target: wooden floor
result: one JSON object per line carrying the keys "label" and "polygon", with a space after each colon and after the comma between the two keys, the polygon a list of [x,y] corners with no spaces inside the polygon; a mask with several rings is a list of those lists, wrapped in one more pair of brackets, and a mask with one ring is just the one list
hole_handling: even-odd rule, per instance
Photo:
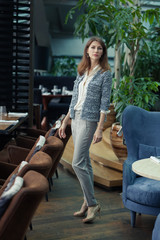
{"label": "wooden floor", "polygon": [[121,188],[109,189],[103,189],[97,186],[95,188],[95,194],[97,199],[101,204],[102,208],[101,213],[101,218],[97,217],[94,223],[90,224],[83,224],[82,219],[73,217],[73,212],[79,209],[82,202],[82,195],[78,181],[74,175],[73,175],[61,166],[59,166],[58,171],[59,175],[59,179],[53,179],[54,185],[51,192],[49,192],[49,201],[47,202],[43,200],[38,209],[32,221],[33,227],[32,231],[28,230],[27,235],[27,240],[91,240],[140,240],[138,239],[147,240],[151,240],[152,231],[156,217],[147,215],[137,216],[136,228],[132,228],[130,225],[130,215],[128,210],[124,208],[121,198]]}

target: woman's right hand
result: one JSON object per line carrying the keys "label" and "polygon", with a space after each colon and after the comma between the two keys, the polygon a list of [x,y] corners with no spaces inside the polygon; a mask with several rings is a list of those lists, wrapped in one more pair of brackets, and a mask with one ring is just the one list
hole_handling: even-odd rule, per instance
{"label": "woman's right hand", "polygon": [[60,138],[65,138],[66,136],[65,130],[67,125],[63,122],[60,128],[59,129],[58,133]]}
{"label": "woman's right hand", "polygon": [[58,133],[60,138],[65,138],[66,136],[66,135],[65,131],[69,121],[70,117],[70,113],[68,110],[68,112],[62,123],[61,127],[59,129]]}

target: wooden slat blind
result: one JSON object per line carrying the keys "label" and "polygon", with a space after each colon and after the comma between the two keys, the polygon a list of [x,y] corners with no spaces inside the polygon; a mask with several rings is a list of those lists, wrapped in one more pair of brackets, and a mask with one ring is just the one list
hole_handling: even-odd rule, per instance
{"label": "wooden slat blind", "polygon": [[0,3],[0,105],[7,105],[8,110],[25,112],[29,110],[29,99],[30,83],[33,78],[30,71],[32,62],[31,59],[32,37],[31,30],[32,32],[31,15],[31,0],[1,0]]}

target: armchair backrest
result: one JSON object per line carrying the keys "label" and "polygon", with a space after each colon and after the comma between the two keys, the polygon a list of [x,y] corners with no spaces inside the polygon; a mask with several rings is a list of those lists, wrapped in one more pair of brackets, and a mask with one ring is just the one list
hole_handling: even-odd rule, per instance
{"label": "armchair backrest", "polygon": [[19,171],[18,175],[22,177],[24,176],[27,171],[32,170],[33,170],[40,173],[47,178],[52,167],[52,161],[51,157],[47,154],[41,151],[40,151],[36,153],[31,159],[28,164],[27,164]]}
{"label": "armchair backrest", "polygon": [[37,138],[37,139],[34,145],[30,151],[29,152],[25,160],[26,161],[28,161],[29,162],[33,155],[43,147],[46,141],[45,137],[41,135]]}
{"label": "armchair backrest", "polygon": [[53,163],[51,158],[48,154],[41,151],[38,152],[34,154],[36,155],[33,156],[28,164],[24,165],[22,169],[20,171],[21,162],[8,177],[5,181],[3,185],[0,190],[0,197],[10,180],[13,175],[15,174],[21,177],[23,177],[26,173],[27,171],[32,170],[33,170],[40,173],[46,177],[46,178],[48,177],[50,172],[52,168]]}
{"label": "armchair backrest", "polygon": [[160,146],[160,112],[150,112],[136,106],[128,105],[123,112],[122,119],[122,124],[123,132],[127,147],[128,154],[128,158],[131,158],[136,160],[139,159],[139,148],[140,144],[146,145],[149,146],[155,146],[159,148]]}
{"label": "armchair backrest", "polygon": [[[55,150],[53,157],[54,161],[54,163],[50,172],[49,177],[52,177],[56,170],[58,164],[62,156],[66,145],[71,135],[71,122],[70,120],[67,126],[65,131],[66,133],[66,138],[62,139],[60,139],[58,132],[60,126],[59,126],[58,126],[60,122],[60,125],[61,125],[64,119],[65,115],[61,115],[61,116],[53,126],[51,129],[49,129],[45,135],[46,141],[46,143],[50,143],[54,140],[57,146],[59,141],[59,150],[60,149],[59,153],[55,156],[56,152]],[[44,146],[42,149],[44,152],[45,145]],[[63,142],[63,147],[61,146],[60,145],[62,145]],[[48,153],[48,151],[45,151],[46,152]],[[50,135],[54,134],[53,135],[53,136]],[[56,127],[57,124],[57,129]],[[60,143],[61,140],[61,144]]]}
{"label": "armchair backrest", "polygon": [[46,143],[42,148],[41,151],[45,152],[46,153],[50,156],[51,156],[52,160],[52,167],[49,174],[49,177],[52,177],[56,169],[58,163],[60,159],[60,157],[63,151],[64,147],[64,145],[62,141],[58,138],[54,136],[51,136],[47,138]]}
{"label": "armchair backrest", "polygon": [[19,239],[20,240],[24,239],[25,234],[27,230],[33,216],[39,204],[44,196],[48,190],[48,182],[46,178],[44,176],[37,172],[33,171],[29,171],[23,176],[24,182],[23,186],[20,190],[12,199],[4,214],[3,215],[0,220],[0,239],[2,240],[6,240],[10,239],[15,240]]}
{"label": "armchair backrest", "polygon": [[46,132],[45,136],[46,140],[49,136],[55,136],[56,135],[57,136],[58,135],[58,131],[65,117],[65,114],[64,114],[62,115],[58,118],[58,119],[48,131]]}
{"label": "armchair backrest", "polygon": [[[55,160],[49,175],[49,177],[52,177],[56,170],[58,164],[62,156],[66,145],[68,141],[71,136],[72,132],[71,134],[71,122],[70,120],[67,126],[65,131],[66,133],[66,137],[64,139],[60,139],[58,132],[59,128],[55,131],[54,130],[54,135],[53,137],[58,140],[55,141],[61,141],[63,143],[63,147],[62,147],[60,152],[59,150],[59,153],[56,158],[54,158]],[[50,137],[48,136],[51,135],[52,127],[46,134],[45,136],[47,140],[48,141]],[[65,116],[62,115],[57,121],[60,121],[61,123],[61,125],[63,121]],[[52,126],[54,127],[52,128],[54,128],[56,124]]]}

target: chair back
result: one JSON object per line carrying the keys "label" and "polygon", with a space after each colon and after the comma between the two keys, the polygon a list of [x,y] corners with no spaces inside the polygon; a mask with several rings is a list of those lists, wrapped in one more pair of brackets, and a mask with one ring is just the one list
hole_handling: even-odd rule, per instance
{"label": "chair back", "polygon": [[62,115],[58,118],[58,119],[48,131],[46,132],[45,136],[46,140],[49,136],[55,136],[56,135],[57,136],[58,135],[58,131],[65,117],[65,114],[64,114]]}
{"label": "chair back", "polygon": [[23,176],[24,182],[23,186],[20,190],[12,199],[4,214],[3,215],[0,220],[0,239],[2,240],[6,240],[10,239],[15,240],[23,240],[25,236],[26,232],[34,214],[42,199],[47,192],[48,190],[48,182],[46,178],[44,176],[37,172],[33,171],[29,171]]}
{"label": "chair back", "polygon": [[36,152],[40,150],[43,145],[45,144],[45,137],[40,135],[34,142],[32,148],[30,149],[23,147],[12,145],[8,145],[7,149],[8,153],[8,162],[17,165],[22,161],[24,160],[28,162],[29,162],[32,157]]}
{"label": "chair back", "polygon": [[41,150],[44,145],[46,141],[45,137],[40,135],[35,142],[35,143],[29,152],[25,160],[25,161],[29,162],[33,155],[40,150]]}
{"label": "chair back", "polygon": [[[71,136],[71,123],[70,121],[66,128],[66,138],[60,140],[63,142],[63,147],[62,151],[60,151],[59,155],[58,155],[56,160],[53,166],[49,175],[50,176],[52,176],[55,172],[58,164],[61,159],[62,156],[65,149],[65,147],[67,143]],[[60,139],[58,133],[58,131],[57,131],[54,136],[58,138],[59,139]]]}
{"label": "chair back", "polygon": [[130,105],[126,107],[123,113],[122,118],[122,126],[123,132],[127,147],[128,157],[129,158],[131,157],[136,160],[139,159],[139,145],[142,144],[148,146],[155,146],[159,148],[160,146],[160,112],[150,112],[143,109],[142,108]]}
{"label": "chair back", "polygon": [[48,154],[52,159],[52,167],[49,174],[49,177],[52,177],[56,169],[57,165],[60,160],[60,157],[63,151],[64,147],[64,145],[62,141],[56,137],[52,136],[51,136],[47,138],[46,143],[42,148],[41,151],[42,151]]}
{"label": "chair back", "polygon": [[52,160],[50,156],[47,153],[40,151],[36,153],[35,154],[31,159],[28,164],[27,164],[19,171],[18,175],[23,177],[26,172],[30,170],[33,170],[40,173],[47,178],[52,167]]}
{"label": "chair back", "polygon": [[29,163],[27,163],[20,171],[21,162],[8,177],[5,181],[0,190],[0,197],[10,180],[13,175],[15,174],[21,177],[23,177],[26,173],[28,171],[33,170],[40,173],[47,178],[48,178],[50,172],[53,164],[51,157],[47,154],[41,151],[40,151],[36,153],[35,154],[31,159]]}
{"label": "chair back", "polygon": [[[56,122],[53,126],[46,134],[45,137],[47,140],[48,141],[50,141],[50,137],[49,136],[51,135],[51,131],[53,130],[54,140],[57,139],[56,141],[60,140],[63,144],[63,146],[59,152],[56,157],[52,158],[54,159],[54,162],[52,168],[50,172],[49,177],[52,177],[54,174],[57,168],[57,166],[62,156],[66,145],[68,141],[71,136],[71,122],[70,120],[67,126],[65,131],[66,133],[66,138],[62,139],[60,139],[58,132],[60,125],[56,130]],[[62,115],[57,121],[57,122],[59,121],[61,126],[64,119],[65,115]]]}

